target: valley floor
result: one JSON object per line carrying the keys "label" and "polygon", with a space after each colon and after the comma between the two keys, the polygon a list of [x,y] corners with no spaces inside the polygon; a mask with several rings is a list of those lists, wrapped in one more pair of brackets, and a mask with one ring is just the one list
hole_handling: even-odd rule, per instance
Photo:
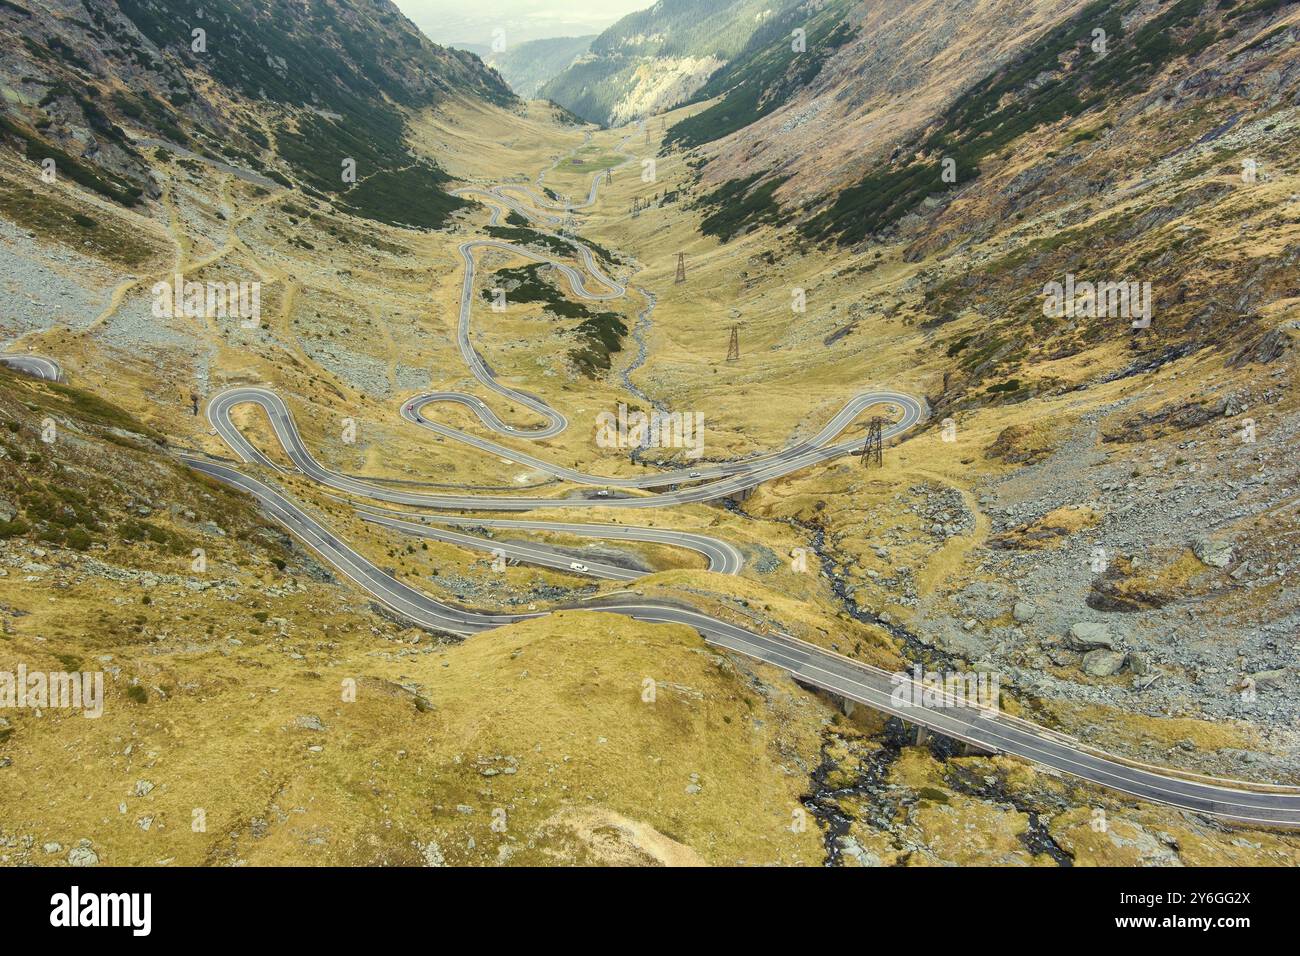
{"label": "valley floor", "polygon": [[[568,469],[625,479],[659,467],[703,468],[808,440],[855,394],[875,389],[939,397],[947,363],[916,285],[934,262],[908,262],[897,245],[866,252],[805,247],[765,225],[724,244],[701,235],[687,155],[659,151],[663,122],[604,131],[567,126],[540,102],[516,113],[464,100],[417,119],[413,142],[469,188],[513,187],[459,215],[445,232],[413,232],[358,222],[304,198],[158,151],[163,198],[148,214],[125,213],[65,189],[59,199],[97,220],[94,229],[18,202],[29,172],[9,158],[0,165],[6,349],[57,357],[69,390],[0,372],[0,420],[4,421],[1,667],[26,661],[108,673],[105,716],[26,711],[0,717],[0,863],[139,863],[1296,865],[1300,839],[1145,803],[1001,756],[964,755],[942,737],[919,745],[908,727],[798,685],[782,671],[706,645],[692,629],[567,610],[461,640],[409,627],[256,513],[248,501],[180,466],[162,446],[229,458],[230,447],[190,405],[233,385],[264,385],[284,397],[306,444],[327,469],[399,490],[563,497],[573,490],[547,471],[431,433],[399,418],[402,403],[431,390],[477,395],[522,435],[544,423],[538,412],[495,396],[468,372],[457,338],[464,244],[512,227],[511,207],[566,219],[626,295],[580,305],[559,272],[501,248],[477,252],[471,344],[497,379],[567,416],[568,428],[541,441],[490,433],[468,407],[430,405],[429,419]],[[1122,347],[1104,344],[1039,370],[1060,383],[1022,402],[976,404],[932,420],[886,446],[880,470],[846,457],[775,479],[731,500],[625,513],[586,504],[545,510],[546,520],[617,522],[700,533],[732,544],[745,559],[739,576],[707,572],[702,556],[664,544],[473,528],[489,537],[540,544],[575,560],[641,570],[634,592],[791,635],[868,664],[999,674],[1003,708],[1134,760],[1252,781],[1300,784],[1295,648],[1295,435],[1300,415],[1289,385],[1294,355],[1232,371],[1204,352],[1128,372]],[[380,568],[438,598],[480,611],[543,610],[629,588],[560,568],[495,562],[491,552],[393,533],[306,477],[256,468]],[[173,276],[261,282],[261,324],[154,315],[152,288]],[[703,456],[601,447],[597,416],[621,405],[704,416]],[[51,495],[89,528],[89,545],[17,531]],[[233,422],[277,466],[288,464],[263,412],[242,404]],[[866,416],[840,437],[866,441]],[[40,441],[48,417],[62,437]]]}

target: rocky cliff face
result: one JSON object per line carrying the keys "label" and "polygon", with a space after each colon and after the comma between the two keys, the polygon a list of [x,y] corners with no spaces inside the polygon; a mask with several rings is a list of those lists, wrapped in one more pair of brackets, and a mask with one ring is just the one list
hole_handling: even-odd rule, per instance
{"label": "rocky cliff face", "polygon": [[140,141],[167,140],[212,159],[220,159],[282,182],[292,178],[325,192],[341,188],[339,165],[345,156],[387,171],[407,165],[402,111],[425,107],[458,93],[507,104],[513,97],[503,80],[473,55],[436,46],[423,37],[389,0],[274,0],[270,4],[238,0],[156,2],[152,0],[57,0],[43,3],[15,0],[0,5],[0,92],[4,93],[0,121],[9,142],[35,160],[52,159],[63,173],[114,200],[129,204],[153,189]]}
{"label": "rocky cliff face", "polygon": [[796,7],[813,9],[821,3],[800,4],[787,0],[661,0],[652,7],[625,17],[593,40],[590,51],[540,89],[541,96],[554,100],[585,119],[607,125],[616,125],[670,109],[690,99],[718,69],[743,52],[751,39],[775,18]]}
{"label": "rocky cliff face", "polygon": [[[964,166],[958,182],[971,182],[974,168],[992,168],[996,151],[1061,121],[1116,110],[1131,116],[1153,105],[1163,107],[1246,93],[1262,107],[1295,87],[1295,5],[1276,3],[1213,4],[1192,0],[1163,6],[1127,0],[1020,2],[969,0],[955,5],[899,1],[824,9],[818,16],[838,20],[850,34],[809,31],[806,53],[790,52],[787,35],[763,37],[700,92],[722,97],[715,106],[669,130],[669,143],[703,147],[711,161],[702,179],[706,185],[751,177],[784,177],[776,196],[783,206],[827,212],[807,233],[856,239],[896,224],[905,213],[923,213],[922,201],[946,193],[939,165],[946,154]],[[799,60],[819,59],[820,67],[799,74]],[[881,209],[872,208],[871,194],[890,197]],[[827,199],[840,199],[839,209],[825,209]],[[840,190],[855,186],[859,192],[841,198]]]}

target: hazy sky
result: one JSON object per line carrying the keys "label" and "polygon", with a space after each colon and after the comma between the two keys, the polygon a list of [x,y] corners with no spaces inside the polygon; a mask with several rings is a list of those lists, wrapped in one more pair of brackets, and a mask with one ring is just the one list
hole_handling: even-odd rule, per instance
{"label": "hazy sky", "polygon": [[655,0],[476,0],[394,0],[397,6],[435,42],[446,44],[490,46],[494,29],[504,29],[506,42],[511,44],[539,38],[558,36],[576,36],[598,33],[628,13],[651,6]]}

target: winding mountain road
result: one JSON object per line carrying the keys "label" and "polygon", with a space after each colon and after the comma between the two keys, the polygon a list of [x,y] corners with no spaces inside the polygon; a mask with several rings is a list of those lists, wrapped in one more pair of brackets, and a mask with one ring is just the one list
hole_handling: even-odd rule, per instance
{"label": "winding mountain road", "polygon": [[[694,551],[706,559],[708,571],[736,576],[744,566],[744,559],[739,549],[722,539],[680,530],[605,523],[576,523],[457,517],[448,515],[398,512],[355,503],[354,507],[363,518],[415,536],[440,537],[430,533],[429,523],[448,524],[486,531],[497,529],[558,533],[576,536],[663,544]],[[481,550],[505,549],[506,555],[527,563],[533,563],[570,570],[573,558],[565,557],[553,564],[548,554],[531,554],[524,550],[510,551],[507,542],[500,542],[493,538],[479,538],[473,542],[461,542]],[[630,580],[644,576],[644,572],[629,572],[623,568],[617,568],[623,574],[601,575],[596,564],[591,564],[593,576],[607,576],[613,579]]]}
{"label": "winding mountain road", "polygon": [[[875,405],[895,405],[900,416],[885,429],[885,437],[899,436],[926,418],[925,402],[895,390],[870,390],[851,399],[815,436],[786,448],[744,460],[633,478],[602,477],[578,472],[428,419],[423,411],[438,402],[458,403],[472,411],[486,428],[503,436],[538,439],[561,433],[569,422],[540,398],[499,383],[469,342],[474,285],[474,251],[495,248],[556,266],[578,297],[599,300],[625,295],[625,285],[601,272],[590,250],[573,240],[575,251],[595,286],[573,267],[534,250],[495,240],[474,240],[459,247],[465,266],[457,340],[467,366],[486,389],[534,412],[544,424],[528,428],[507,424],[478,397],[456,392],[430,392],[403,403],[399,413],[408,422],[474,448],[579,484],[625,489],[636,495],[558,498],[415,493],[343,475],[320,464],[305,445],[285,401],[268,389],[244,385],[220,391],[208,404],[207,416],[215,431],[244,462],[275,471],[283,470],[242,435],[230,416],[236,406],[252,402],[266,413],[277,439],[293,466],[307,477],[336,491],[402,506],[460,511],[529,511],[560,508],[659,508],[711,501],[854,451],[861,441],[834,441],[853,420]],[[1141,799],[1254,825],[1300,826],[1300,789],[1217,779],[1127,761],[1067,736],[1001,712],[946,698],[922,704],[907,703],[922,698],[910,677],[868,666],[780,632],[744,627],[688,606],[623,591],[601,595],[570,608],[617,614],[648,622],[681,624],[695,629],[708,643],[783,668],[805,685],[817,687],[991,752],[1010,754]],[[337,536],[302,507],[265,482],[223,462],[186,453],[188,466],[253,495],[267,514],[395,615],[432,630],[465,636],[552,613],[493,614],[462,608],[396,580]],[[706,554],[711,570],[735,574],[741,567],[739,550],[716,539],[684,532],[630,526],[403,514],[350,501],[364,519],[403,533],[438,539],[556,567],[571,559],[549,550],[510,543],[513,553],[493,538],[429,527],[429,522],[467,527],[494,527],[652,541],[684,547]],[[584,562],[589,575],[632,581],[641,574],[613,565]],[[490,189],[477,192],[534,219],[525,206]],[[589,203],[595,201],[600,172],[593,180]],[[638,493],[663,486],[671,490],[650,494]]]}
{"label": "winding mountain road", "polygon": [[[515,511],[593,506],[612,508],[658,508],[710,501],[750,489],[762,483],[859,449],[862,441],[829,442],[851,420],[873,405],[894,404],[904,409],[903,418],[881,430],[886,438],[901,434],[925,417],[925,403],[903,393],[876,390],[853,398],[815,437],[780,451],[742,462],[702,466],[694,472],[679,470],[642,478],[622,479],[586,475],[513,450],[505,446],[420,418],[418,422],[431,430],[493,454],[585,484],[639,489],[696,480],[704,482],[668,492],[630,497],[566,498],[440,494],[408,491],[348,476],[327,468],[314,457],[301,438],[291,413],[278,394],[261,387],[239,386],[219,392],[207,405],[207,418],[216,431],[244,462],[275,468],[279,467],[245,438],[230,416],[235,406],[252,403],[264,410],[282,448],[296,469],[321,484],[340,491],[405,506],[474,511]],[[402,404],[403,417],[417,414],[410,410],[422,401],[478,401],[456,393],[434,393]],[[530,433],[521,430],[512,433],[527,437]],[[494,415],[482,420],[500,422]]]}

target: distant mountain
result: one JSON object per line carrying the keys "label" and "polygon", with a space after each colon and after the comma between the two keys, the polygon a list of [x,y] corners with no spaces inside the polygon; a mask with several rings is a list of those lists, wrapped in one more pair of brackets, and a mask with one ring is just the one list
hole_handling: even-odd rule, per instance
{"label": "distant mountain", "polygon": [[535,98],[541,86],[570,66],[577,57],[587,52],[596,35],[577,37],[559,37],[535,40],[512,46],[502,53],[484,55],[485,62],[497,70],[518,95],[527,99]]}
{"label": "distant mountain", "polygon": [[626,16],[597,37],[587,53],[539,89],[538,95],[555,101],[586,120],[613,126],[668,109],[688,100],[717,71],[746,48],[752,37],[771,19],[781,17],[794,7],[821,7],[821,1],[805,4],[790,0],[661,0],[652,7]]}
{"label": "distant mountain", "polygon": [[492,53],[491,45],[487,43],[465,42],[457,42],[449,44],[449,48],[471,53],[478,57],[486,62],[488,58]]}
{"label": "distant mountain", "polygon": [[[362,216],[430,227],[460,203],[438,188],[445,176],[429,162],[413,163],[405,144],[405,111],[421,109],[457,93],[508,104],[514,98],[502,79],[471,54],[439,47],[428,40],[387,0],[84,0],[72,14],[33,0],[4,0],[0,5],[0,87],[0,124],[6,141],[32,159],[53,158],[64,175],[117,201],[129,204],[153,189],[139,140],[163,139],[209,157],[253,169],[274,180],[297,183]],[[343,162],[355,160],[357,185],[343,182]],[[412,204],[410,196],[421,194],[429,201]]]}

